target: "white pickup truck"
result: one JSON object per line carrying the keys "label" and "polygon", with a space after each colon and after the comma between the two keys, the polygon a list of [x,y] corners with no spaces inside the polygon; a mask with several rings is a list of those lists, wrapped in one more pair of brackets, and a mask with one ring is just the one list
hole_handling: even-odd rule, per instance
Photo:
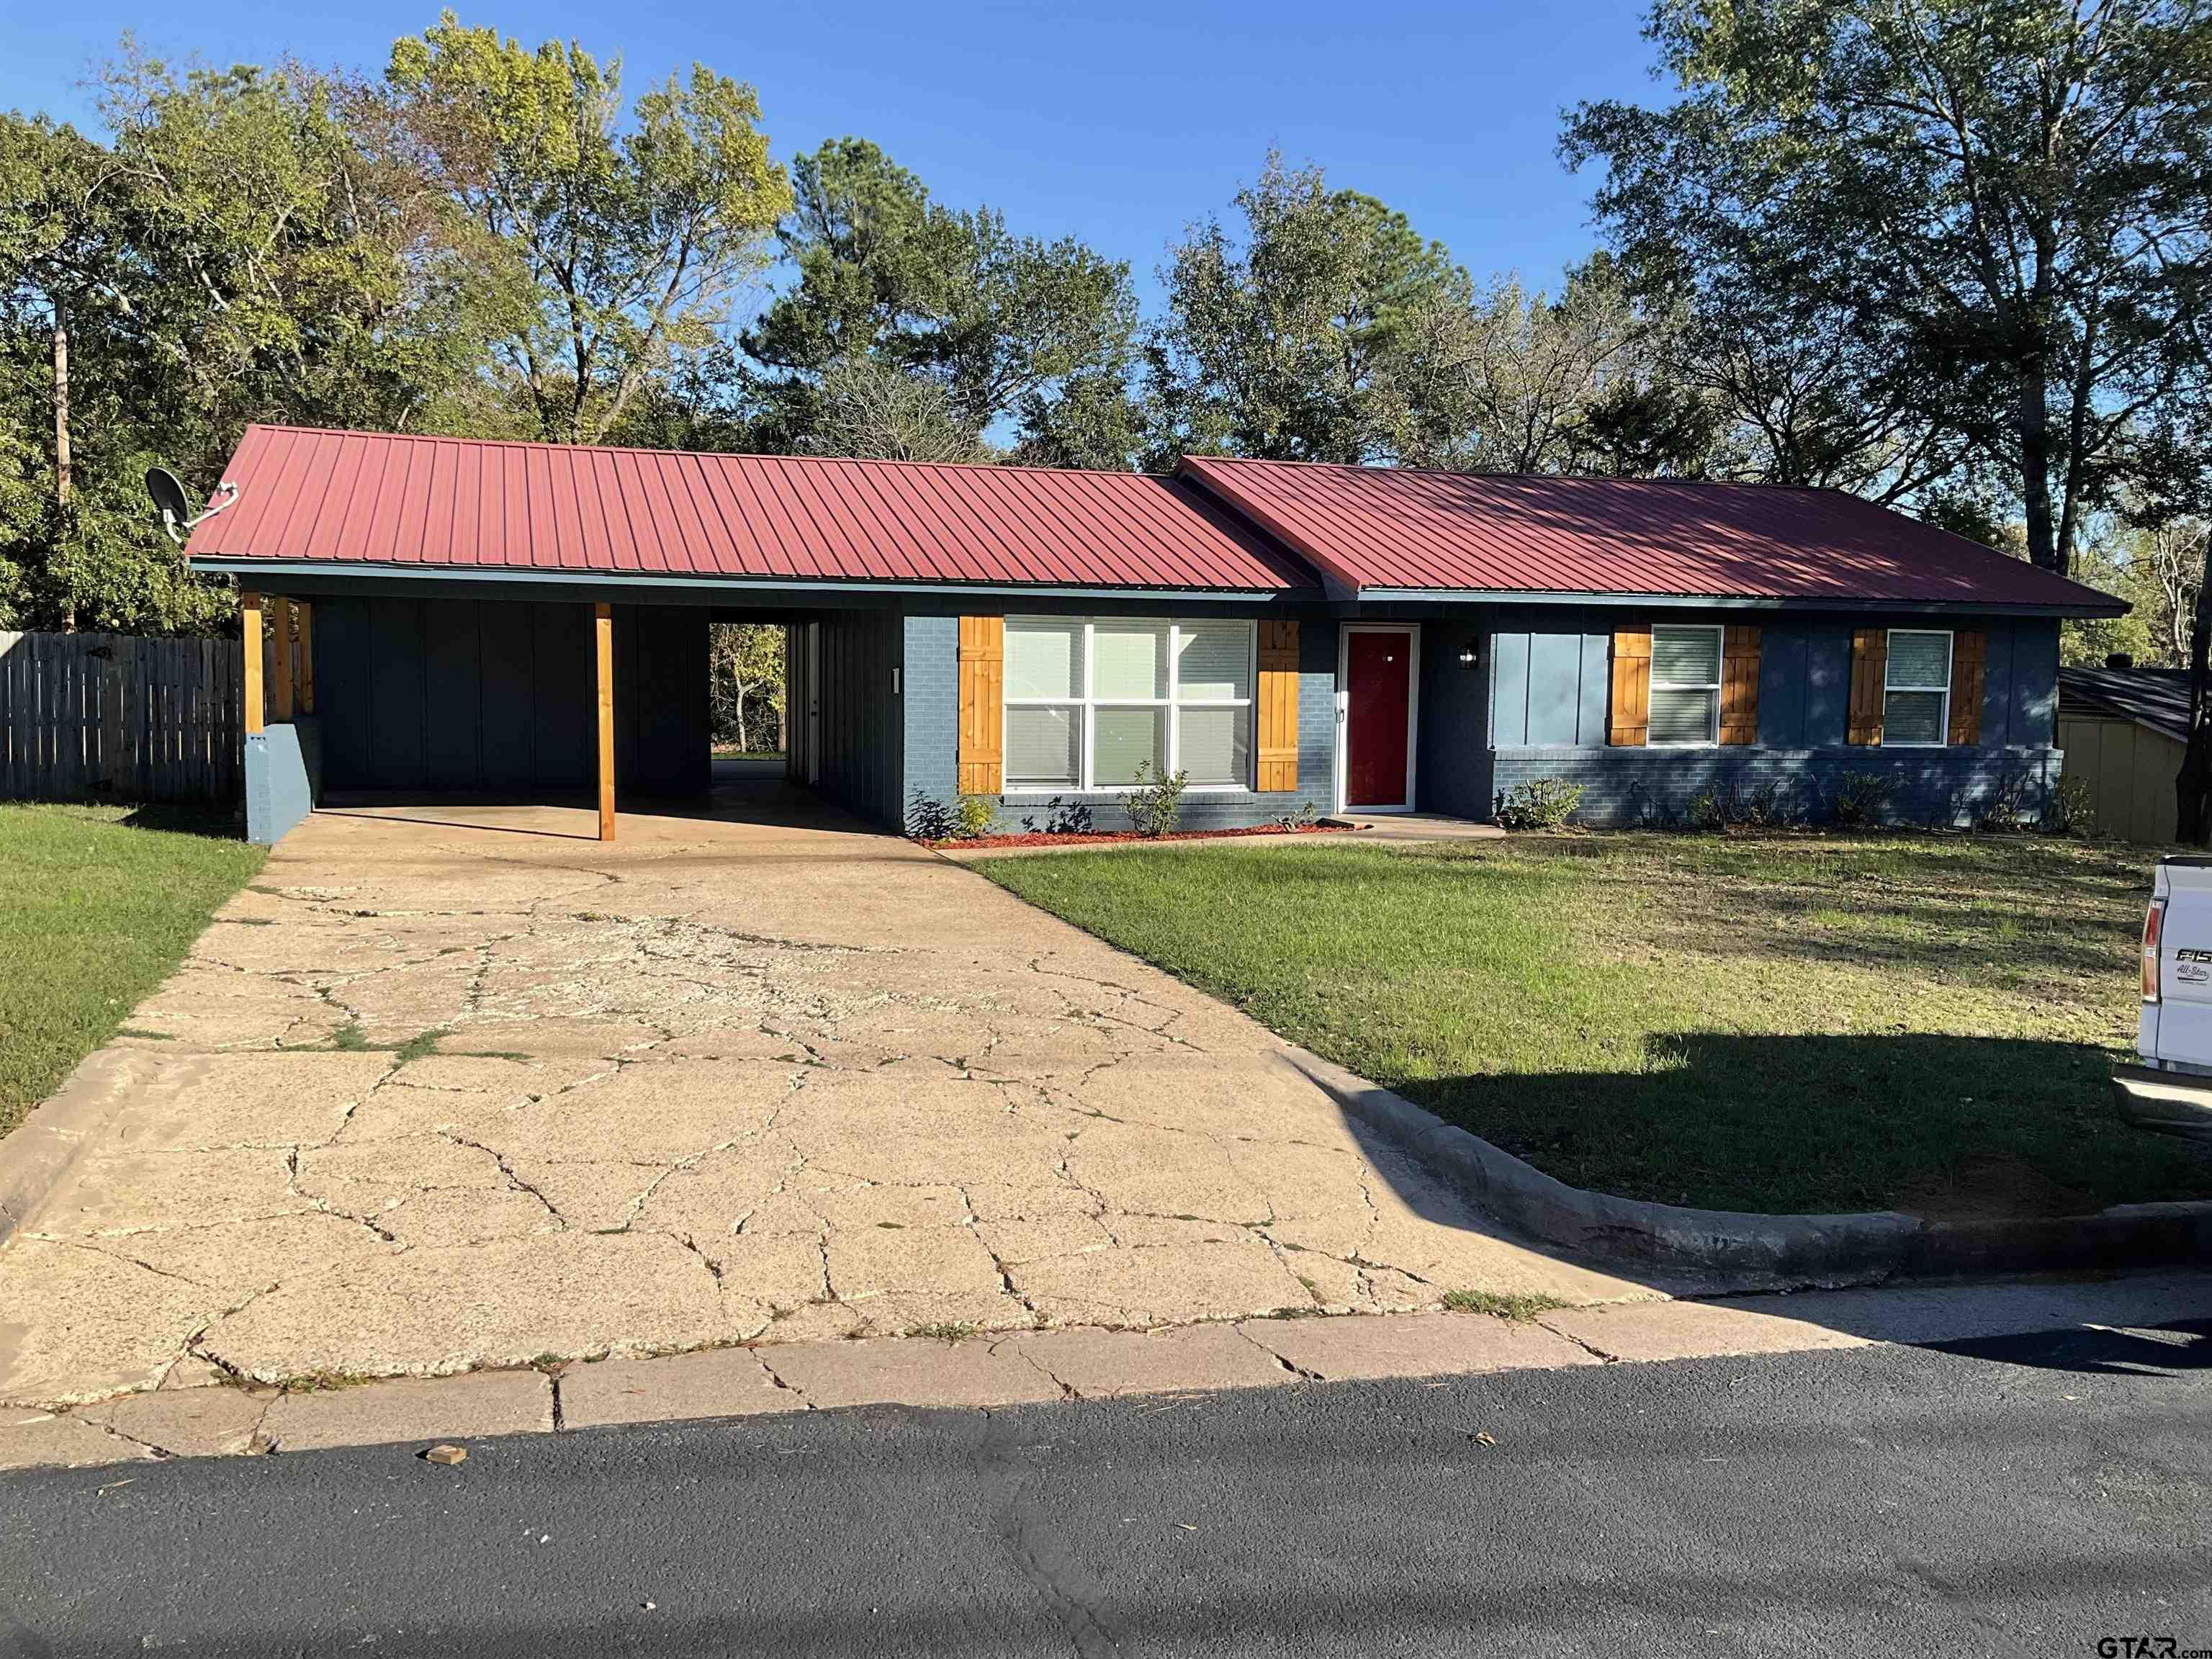
{"label": "white pickup truck", "polygon": [[2113,1080],[2120,1115],[2140,1127],[2195,1139],[2212,1139],[2212,856],[2176,855],[2160,861],[2142,930],[2138,1048],[2142,1065],[2115,1068]]}

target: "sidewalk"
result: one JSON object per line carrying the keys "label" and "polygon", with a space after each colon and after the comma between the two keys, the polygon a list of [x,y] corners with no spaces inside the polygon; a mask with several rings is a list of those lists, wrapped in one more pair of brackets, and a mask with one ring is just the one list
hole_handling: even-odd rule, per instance
{"label": "sidewalk", "polygon": [[2144,1330],[2147,1354],[2201,1368],[2212,1334],[2163,1328],[2212,1320],[2212,1273],[2105,1279],[2011,1281],[1562,1309],[1517,1321],[1474,1311],[1248,1320],[1144,1332],[1073,1328],[962,1339],[869,1339],[715,1348],[658,1358],[609,1360],[287,1393],[234,1386],[208,1368],[173,1372],[160,1389],[60,1413],[0,1412],[0,1470],[52,1464],[101,1465],[153,1457],[298,1452],[338,1445],[392,1443],[414,1449],[432,1441],[872,1405],[962,1408],[1565,1367],[1897,1345],[1948,1346],[2064,1328]]}

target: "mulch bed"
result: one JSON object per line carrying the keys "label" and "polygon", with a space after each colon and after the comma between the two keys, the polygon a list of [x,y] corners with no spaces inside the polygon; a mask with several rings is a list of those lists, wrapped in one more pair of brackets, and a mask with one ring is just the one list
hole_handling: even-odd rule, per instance
{"label": "mulch bed", "polygon": [[1277,824],[1176,832],[1163,836],[1146,837],[1133,832],[1095,832],[1079,834],[1025,833],[921,842],[927,848],[968,850],[1017,848],[1103,845],[1141,841],[1170,842],[1341,831],[1332,826],[1316,823],[1292,829]]}

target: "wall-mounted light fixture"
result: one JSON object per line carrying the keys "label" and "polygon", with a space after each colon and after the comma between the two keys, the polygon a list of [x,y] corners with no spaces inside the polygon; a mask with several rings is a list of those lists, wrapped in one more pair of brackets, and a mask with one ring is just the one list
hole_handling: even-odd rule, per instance
{"label": "wall-mounted light fixture", "polygon": [[1471,670],[1479,665],[1479,651],[1475,641],[1470,641],[1461,647],[1456,654],[1457,664],[1462,669]]}

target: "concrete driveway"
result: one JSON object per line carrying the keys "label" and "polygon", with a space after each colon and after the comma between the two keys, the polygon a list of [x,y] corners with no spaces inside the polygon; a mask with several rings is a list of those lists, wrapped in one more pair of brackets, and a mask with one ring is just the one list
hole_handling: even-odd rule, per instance
{"label": "concrete driveway", "polygon": [[318,816],[289,838],[110,1048],[88,1060],[41,1120],[83,1131],[70,1172],[0,1255],[0,1401],[49,1405],[230,1376],[270,1382],[457,1371],[544,1360],[850,1335],[1086,1324],[1144,1328],[1283,1311],[1376,1313],[1435,1305],[1449,1291],[1537,1291],[1578,1303],[1637,1295],[1639,1288],[1516,1245],[1415,1164],[1363,1145],[1281,1042],[1239,1014],[1018,902],[976,875],[768,785],[740,788],[713,817],[625,816],[613,847],[581,838],[587,815],[549,809]]}

